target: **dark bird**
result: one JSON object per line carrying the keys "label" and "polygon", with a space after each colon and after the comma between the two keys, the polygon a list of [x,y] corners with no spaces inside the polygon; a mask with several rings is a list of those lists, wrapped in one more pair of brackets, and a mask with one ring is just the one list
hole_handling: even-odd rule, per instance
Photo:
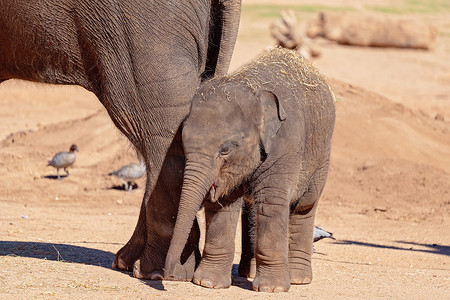
{"label": "dark bird", "polygon": [[109,173],[110,176],[114,176],[119,178],[122,182],[124,185],[124,190],[129,191],[133,190],[133,184],[132,186],[133,181],[140,178],[145,174],[146,170],[146,168],[145,163],[142,162],[138,164],[136,163],[131,163],[122,167],[116,171]]}
{"label": "dark bird", "polygon": [[333,234],[317,226],[315,226],[314,231],[314,242],[316,242],[324,238],[330,238],[335,240],[335,237],[334,239]]}
{"label": "dark bird", "polygon": [[67,167],[71,166],[75,162],[76,158],[74,151],[80,152],[77,146],[78,145],[72,144],[69,150],[69,152],[60,152],[55,155],[49,162],[48,160],[48,166],[52,166],[56,168],[57,170],[57,177],[60,181],[62,179],[61,178],[59,174],[59,168],[63,168],[66,173],[66,176],[70,175],[69,174],[69,170],[68,172]]}

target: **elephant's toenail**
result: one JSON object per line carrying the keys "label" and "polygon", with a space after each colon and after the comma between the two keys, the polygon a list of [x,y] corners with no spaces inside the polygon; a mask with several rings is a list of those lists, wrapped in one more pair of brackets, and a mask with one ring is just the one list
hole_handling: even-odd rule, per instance
{"label": "elephant's toenail", "polygon": [[224,289],[224,286],[222,285],[218,285],[214,286],[214,289]]}
{"label": "elephant's toenail", "polygon": [[272,289],[270,287],[264,286],[263,287],[259,287],[259,292],[272,292]]}
{"label": "elephant's toenail", "polygon": [[138,279],[144,279],[143,275],[137,270],[135,269],[133,272],[133,276]]}
{"label": "elephant's toenail", "polygon": [[201,286],[209,288],[213,288],[212,282],[208,280],[202,280],[201,282]]}
{"label": "elephant's toenail", "polygon": [[122,270],[128,270],[128,268],[125,263],[124,263],[122,259],[119,258],[117,262],[117,264],[113,263],[113,268],[119,269]]}
{"label": "elephant's toenail", "polygon": [[302,282],[303,284],[307,284],[311,283],[312,279],[311,281],[311,277],[305,277]]}
{"label": "elephant's toenail", "polygon": [[275,293],[283,292],[286,290],[282,287],[277,287],[272,291]]}
{"label": "elephant's toenail", "polygon": [[201,285],[201,283],[195,276],[193,279],[193,283],[199,285]]}
{"label": "elephant's toenail", "polygon": [[151,280],[163,280],[163,276],[161,274],[155,273],[157,274],[153,274],[151,277]]}

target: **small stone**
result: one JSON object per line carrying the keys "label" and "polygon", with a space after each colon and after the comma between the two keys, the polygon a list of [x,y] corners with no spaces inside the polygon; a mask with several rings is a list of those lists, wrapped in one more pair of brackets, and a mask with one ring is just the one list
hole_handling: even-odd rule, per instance
{"label": "small stone", "polygon": [[445,121],[445,119],[443,115],[439,113],[437,113],[434,119],[438,121]]}
{"label": "small stone", "polygon": [[28,219],[28,215],[23,215],[22,218],[24,219]]}
{"label": "small stone", "polygon": [[121,204],[123,204],[123,200],[120,199],[115,202],[120,205]]}

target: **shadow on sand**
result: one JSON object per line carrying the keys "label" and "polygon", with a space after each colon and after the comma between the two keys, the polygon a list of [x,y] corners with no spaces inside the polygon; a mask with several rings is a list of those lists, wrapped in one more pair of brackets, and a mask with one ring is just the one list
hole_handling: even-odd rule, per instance
{"label": "shadow on sand", "polygon": [[[5,256],[34,258],[39,259],[57,261],[64,263],[75,263],[102,267],[108,269],[112,269],[111,265],[114,259],[115,253],[111,252],[74,245],[36,242],[8,241],[0,241],[0,259]],[[165,290],[162,280],[140,280],[147,285],[158,290]],[[131,272],[120,271],[129,276],[133,276]]]}
{"label": "shadow on sand", "polygon": [[[420,252],[425,253],[442,255],[446,256],[450,256],[450,246],[435,244],[429,244],[417,243],[405,241],[394,241],[397,243],[405,245],[405,247],[393,246],[384,245],[371,243],[354,241],[350,240],[338,240],[333,243],[344,245],[353,245],[369,247],[397,250],[416,252]],[[416,249],[413,247],[420,247],[421,249]],[[423,250],[422,248],[427,248]]]}
{"label": "shadow on sand", "polygon": [[35,242],[9,241],[0,241],[0,256],[13,256],[33,258],[57,261],[73,263],[77,263],[103,267],[105,268],[112,269],[111,264],[114,258],[114,253],[101,250],[66,244],[59,244]]}
{"label": "shadow on sand", "polygon": [[[43,176],[43,178],[55,180],[59,180],[58,179],[57,175],[45,175],[47,176]],[[61,180],[69,176],[67,175],[60,175]]]}
{"label": "shadow on sand", "polygon": [[[124,185],[115,185],[113,186],[108,188],[108,189],[115,190],[126,191]],[[129,192],[133,190],[138,189],[138,184],[136,183],[128,183],[131,184],[132,189],[130,190],[129,191]]]}

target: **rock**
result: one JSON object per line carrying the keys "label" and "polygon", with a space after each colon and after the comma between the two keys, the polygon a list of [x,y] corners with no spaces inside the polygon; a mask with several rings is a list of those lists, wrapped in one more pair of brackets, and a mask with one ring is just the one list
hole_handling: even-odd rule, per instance
{"label": "rock", "polygon": [[320,55],[320,51],[317,47],[313,46],[311,40],[307,37],[300,31],[296,17],[292,10],[287,10],[285,11],[281,11],[281,19],[276,21],[271,24],[270,29],[272,37],[276,40],[277,45],[281,47],[293,50],[296,50],[298,54],[309,60],[312,57],[316,57]]}

